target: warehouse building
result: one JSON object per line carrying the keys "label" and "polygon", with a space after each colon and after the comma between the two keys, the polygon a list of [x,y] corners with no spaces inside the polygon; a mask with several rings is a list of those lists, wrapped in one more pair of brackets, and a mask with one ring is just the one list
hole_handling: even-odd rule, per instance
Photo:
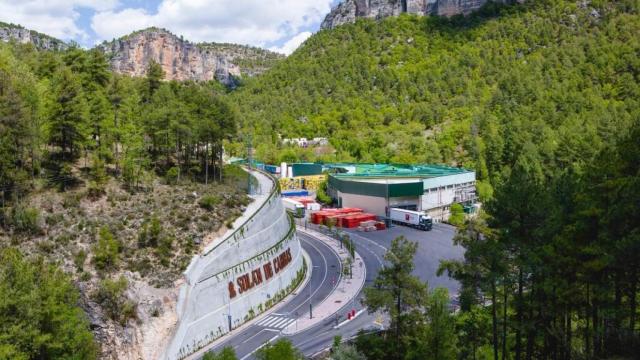
{"label": "warehouse building", "polygon": [[368,164],[326,164],[324,169],[330,171],[328,191],[340,207],[357,207],[379,216],[386,217],[390,207],[402,208],[411,210],[424,211],[436,221],[441,221],[449,218],[451,205],[455,203],[465,204],[469,210],[477,200],[475,186],[475,172],[465,169],[434,165]]}

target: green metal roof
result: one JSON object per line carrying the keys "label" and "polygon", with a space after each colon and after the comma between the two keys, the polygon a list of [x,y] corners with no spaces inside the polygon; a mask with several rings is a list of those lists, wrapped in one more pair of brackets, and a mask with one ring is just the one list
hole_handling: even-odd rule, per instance
{"label": "green metal roof", "polygon": [[338,168],[355,168],[355,172],[336,174],[339,177],[362,177],[366,178],[373,177],[402,177],[425,178],[438,177],[473,172],[467,169],[451,167],[442,165],[422,164],[411,165],[409,164],[326,164],[325,167]]}

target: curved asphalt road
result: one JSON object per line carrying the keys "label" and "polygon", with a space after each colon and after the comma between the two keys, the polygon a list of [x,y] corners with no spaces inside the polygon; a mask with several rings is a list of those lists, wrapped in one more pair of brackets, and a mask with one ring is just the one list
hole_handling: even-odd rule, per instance
{"label": "curved asphalt road", "polygon": [[[251,359],[254,351],[268,341],[286,337],[306,356],[310,356],[328,348],[336,335],[340,335],[344,340],[353,337],[362,329],[369,330],[376,330],[381,327],[373,322],[385,318],[365,311],[353,320],[343,324],[338,329],[334,329],[335,324],[344,320],[348,311],[354,308],[358,311],[364,308],[360,302],[363,296],[362,291],[355,300],[346,304],[336,304],[336,317],[327,318],[311,328],[297,334],[286,336],[281,333],[281,329],[268,328],[258,324],[272,324],[274,320],[260,320],[213,349],[218,350],[225,346],[232,346],[241,360]],[[354,234],[350,237],[355,241],[357,251],[363,259],[366,272],[365,286],[371,286],[384,262],[383,257],[392,238],[400,234],[407,236],[420,244],[416,258],[416,275],[433,285],[449,287],[452,294],[457,294],[458,282],[448,283],[449,279],[441,279],[434,274],[439,260],[445,258],[459,258],[463,252],[451,242],[455,232],[448,226],[437,224],[432,232],[424,232],[406,228],[393,228],[383,233]],[[334,289],[339,277],[339,258],[330,248],[317,239],[298,232],[303,247],[311,258],[313,265],[312,277],[305,287],[291,300],[276,312],[295,319],[309,310],[309,292],[311,291],[313,304],[318,303]]]}
{"label": "curved asphalt road", "polygon": [[333,291],[339,281],[340,273],[340,260],[337,254],[329,247],[320,241],[304,234],[297,233],[302,246],[311,259],[313,268],[311,277],[305,287],[297,292],[295,297],[279,308],[273,313],[242,329],[211,350],[218,351],[227,346],[233,347],[239,359],[252,358],[251,354],[265,343],[277,336],[281,337],[281,331],[289,324],[309,310],[309,301],[315,304],[320,302]]}
{"label": "curved asphalt road", "polygon": [[[308,356],[315,354],[327,348],[333,343],[333,339],[336,335],[340,335],[344,340],[356,335],[360,329],[365,329],[380,328],[373,323],[376,319],[376,314],[369,314],[365,311],[356,318],[335,329],[336,322],[335,318],[325,320],[320,324],[303,332],[288,337],[298,349]],[[384,247],[370,240],[356,239],[352,238],[356,243],[356,249],[364,261],[363,267],[366,266],[366,271],[365,287],[371,286],[374,280],[377,276],[378,271],[383,265],[383,256],[386,251]],[[360,302],[363,296],[362,291],[354,301],[344,305],[340,308],[336,314],[341,317],[337,320],[341,322],[345,320],[347,312],[353,308],[358,311],[364,308]],[[359,266],[359,264],[354,264],[354,266]]]}

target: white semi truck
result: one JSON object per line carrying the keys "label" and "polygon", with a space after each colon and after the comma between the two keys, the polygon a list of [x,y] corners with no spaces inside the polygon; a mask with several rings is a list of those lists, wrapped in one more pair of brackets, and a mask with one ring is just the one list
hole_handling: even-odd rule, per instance
{"label": "white semi truck", "polygon": [[301,202],[291,199],[284,197],[281,199],[286,210],[290,212],[294,217],[299,218],[304,218],[305,216],[305,207]]}
{"label": "white semi truck", "polygon": [[395,223],[416,228],[425,231],[431,230],[433,225],[433,221],[431,217],[422,212],[403,209],[397,208],[390,208],[390,219]]}

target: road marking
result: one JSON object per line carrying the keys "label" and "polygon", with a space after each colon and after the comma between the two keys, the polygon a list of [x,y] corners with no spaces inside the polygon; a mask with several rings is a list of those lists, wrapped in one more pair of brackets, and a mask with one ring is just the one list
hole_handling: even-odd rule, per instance
{"label": "road marking", "polygon": [[281,328],[281,324],[282,325],[289,320],[286,318],[281,318],[279,319],[270,326],[276,328]]}
{"label": "road marking", "polygon": [[263,329],[261,330],[255,334],[246,339],[247,340],[242,341],[242,344],[246,343],[250,340],[262,333],[264,331],[274,332],[278,332],[278,330],[268,329]]}
{"label": "road marking", "polygon": [[[381,245],[370,239],[364,237],[358,234],[352,234],[354,235],[373,244],[382,249],[386,252],[388,249]],[[385,264],[384,263],[378,254],[373,251],[367,246],[365,244],[365,249],[372,254],[373,254],[377,261],[380,263],[381,267]]]}
{"label": "road marking", "polygon": [[[322,287],[327,277],[328,273],[328,269],[327,262],[326,258],[318,248],[311,243],[311,241],[307,241],[308,244],[312,247],[319,253],[323,260],[324,264],[324,270],[325,270],[323,278],[320,285],[316,289],[308,298],[309,299],[313,298],[313,297]],[[293,313],[299,308],[307,302],[304,302],[299,305],[290,311],[290,313]],[[313,237],[306,235],[311,239],[313,239]],[[319,241],[321,240],[316,240],[317,241],[321,242]],[[339,262],[340,260],[338,256]]]}
{"label": "road marking", "polygon": [[281,318],[275,317],[268,317],[267,320],[260,324],[257,324],[264,327],[268,327],[272,324],[279,320]]}
{"label": "road marking", "polygon": [[274,329],[283,329],[295,321],[295,319],[289,317],[283,316],[277,316],[269,315],[267,318],[255,324],[261,327]]}
{"label": "road marking", "polygon": [[277,339],[279,336],[280,335],[275,335],[275,336],[267,341],[266,342],[255,349],[248,354],[241,358],[240,360],[244,360],[248,358],[254,354],[257,351],[266,345]]}
{"label": "road marking", "polygon": [[335,329],[337,329],[341,327],[345,324],[353,320],[361,314],[367,310],[367,308],[365,307],[357,312],[353,318],[345,320],[333,327]]}

